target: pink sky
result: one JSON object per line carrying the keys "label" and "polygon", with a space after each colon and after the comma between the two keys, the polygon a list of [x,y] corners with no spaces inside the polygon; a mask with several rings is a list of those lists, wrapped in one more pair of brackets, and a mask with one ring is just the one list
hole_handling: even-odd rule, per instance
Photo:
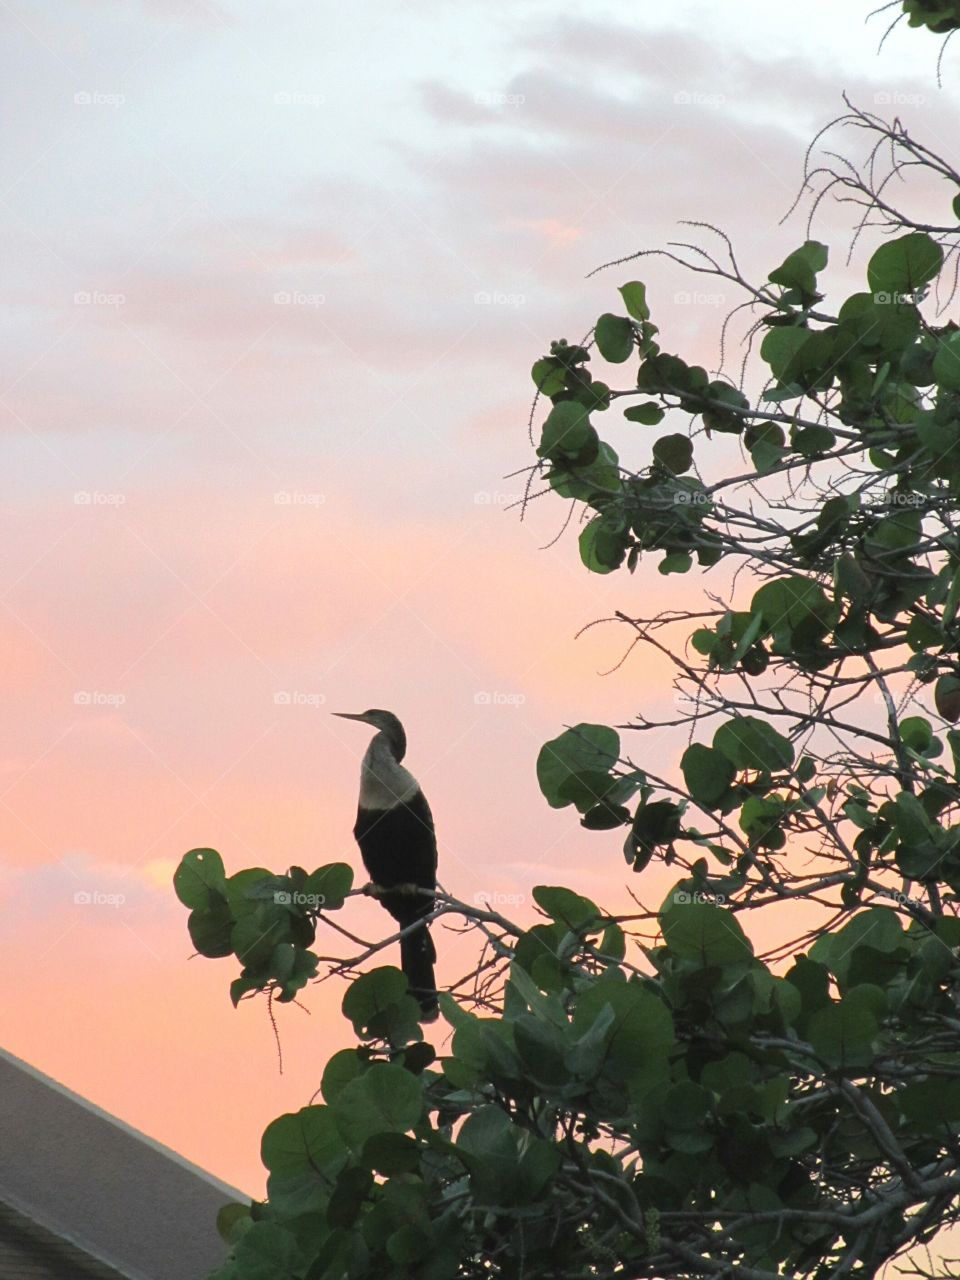
{"label": "pink sky", "polygon": [[[262,1001],[231,1009],[232,964],[191,959],[185,916],[169,886],[179,856],[197,844],[218,847],[229,869],[356,860],[351,831],[365,731],[326,714],[381,704],[400,713],[439,827],[442,881],[457,895],[515,895],[526,919],[532,885],[564,881],[612,906],[626,899],[620,834],[591,835],[539,798],[533,768],[540,743],[577,720],[620,721],[670,706],[668,675],[645,657],[601,680],[626,643],[615,627],[574,634],[594,617],[690,599],[695,588],[643,566],[636,576],[591,577],[579,566],[573,530],[546,551],[565,514],[558,503],[535,503],[523,525],[508,508],[522,481],[503,478],[528,462],[529,366],[555,336],[580,337],[626,278],[644,277],[666,343],[715,366],[716,335],[733,293],[648,262],[584,281],[598,263],[675,237],[678,218],[712,218],[733,235],[747,269],[762,276],[806,237],[802,216],[776,227],[793,197],[808,136],[838,109],[841,88],[867,107],[891,95],[929,144],[949,149],[956,104],[934,89],[934,42],[901,32],[875,57],[881,25],[861,26],[868,6],[810,3],[801,18],[760,3],[676,2],[662,21],[622,5],[519,3],[404,6],[373,0],[357,13],[298,0],[277,10],[239,0],[12,1],[5,9],[5,166],[0,216],[9,250],[0,342],[3,502],[0,936],[6,966],[3,1046],[237,1186],[260,1192],[259,1135],[270,1118],[311,1098],[329,1052],[350,1041],[335,983],[308,992],[309,1012],[282,1010],[283,1077]],[[622,425],[606,432],[628,462],[648,459],[650,431]],[[472,944],[438,929],[442,970],[453,977],[468,966]],[[374,904],[350,905],[360,931],[379,927]],[[654,905],[668,882],[654,873],[636,888]],[[118,905],[74,903],[78,890],[124,898]],[[844,257],[840,222],[817,229]],[[629,744],[666,757],[674,742]],[[294,706],[273,701],[279,691],[308,695]],[[683,290],[723,296],[684,303]]]}

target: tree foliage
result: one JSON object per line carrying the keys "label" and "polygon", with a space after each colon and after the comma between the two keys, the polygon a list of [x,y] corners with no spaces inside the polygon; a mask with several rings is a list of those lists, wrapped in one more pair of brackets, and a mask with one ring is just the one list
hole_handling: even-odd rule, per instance
{"label": "tree foliage", "polygon": [[[567,727],[540,750],[536,777],[548,805],[570,809],[607,849],[616,829],[630,872],[672,866],[676,881],[659,908],[617,918],[566,886],[537,887],[539,922],[530,927],[440,893],[436,916],[464,918],[479,937],[473,987],[440,997],[453,1040],[429,1044],[400,971],[365,965],[382,943],[334,967],[355,977],[342,1005],[360,1044],[333,1055],[322,1076],[322,1100],[276,1120],[262,1137],[268,1201],[224,1211],[220,1226],[233,1251],[216,1280],[495,1277],[535,1280],[598,1277],[864,1277],[960,1218],[960,729],[960,389],[960,327],[948,318],[960,246],[960,174],[901,127],[852,107],[837,123],[869,144],[863,166],[831,160],[804,175],[813,213],[831,194],[860,208],[857,238],[876,236],[856,290],[837,305],[828,301],[829,248],[811,235],[753,283],[722,233],[719,256],[696,244],[672,246],[666,257],[741,289],[747,353],[740,377],[711,373],[665,347],[642,281],[626,280],[583,342],[556,341],[532,369],[540,407],[533,480],[584,514],[578,554],[591,573],[633,572],[646,556],[663,574],[712,573],[704,609],[617,616],[633,644],[650,646],[674,666],[677,701],[668,719]],[[348,866],[226,873],[214,850],[192,851],[175,878],[197,951],[241,963],[230,994],[291,1000],[320,973],[314,935],[356,893]],[[892,202],[890,179],[917,172],[942,179],[943,205],[922,224]],[[779,926],[780,945],[759,955],[744,926],[757,911],[787,922],[800,905],[820,910],[812,932]],[[642,747],[648,730],[683,730],[686,742],[672,774],[650,764]],[[909,23],[945,33],[960,24],[956,5],[906,0]],[[638,456],[627,466],[601,434],[606,421]]]}

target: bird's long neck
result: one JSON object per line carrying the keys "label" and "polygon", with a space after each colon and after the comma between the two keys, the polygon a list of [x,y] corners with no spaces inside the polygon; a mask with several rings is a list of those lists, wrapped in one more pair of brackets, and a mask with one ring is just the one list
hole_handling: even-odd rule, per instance
{"label": "bird's long neck", "polygon": [[387,734],[381,731],[374,736],[364,756],[361,769],[361,780],[359,805],[362,810],[386,810],[411,799],[420,788],[414,776],[397,761],[393,744]]}

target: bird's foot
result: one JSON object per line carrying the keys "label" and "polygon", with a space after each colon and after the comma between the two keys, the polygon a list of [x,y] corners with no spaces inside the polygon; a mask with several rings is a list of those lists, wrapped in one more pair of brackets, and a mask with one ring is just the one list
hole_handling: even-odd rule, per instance
{"label": "bird's foot", "polygon": [[424,896],[432,896],[435,891],[412,882],[408,882],[387,886],[370,882],[363,887],[362,892],[367,895],[377,897],[392,894]]}
{"label": "bird's foot", "polygon": [[433,891],[411,882],[395,885],[391,891],[410,895],[425,896],[433,893]]}

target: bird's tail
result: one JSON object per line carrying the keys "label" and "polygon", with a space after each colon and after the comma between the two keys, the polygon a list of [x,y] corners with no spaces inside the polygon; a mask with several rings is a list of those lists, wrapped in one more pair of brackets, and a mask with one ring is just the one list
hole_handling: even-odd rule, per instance
{"label": "bird's tail", "polygon": [[434,965],[436,955],[435,946],[426,925],[400,938],[401,954],[401,967],[406,977],[412,994],[419,1001],[424,1021],[434,1021],[439,1014]]}

